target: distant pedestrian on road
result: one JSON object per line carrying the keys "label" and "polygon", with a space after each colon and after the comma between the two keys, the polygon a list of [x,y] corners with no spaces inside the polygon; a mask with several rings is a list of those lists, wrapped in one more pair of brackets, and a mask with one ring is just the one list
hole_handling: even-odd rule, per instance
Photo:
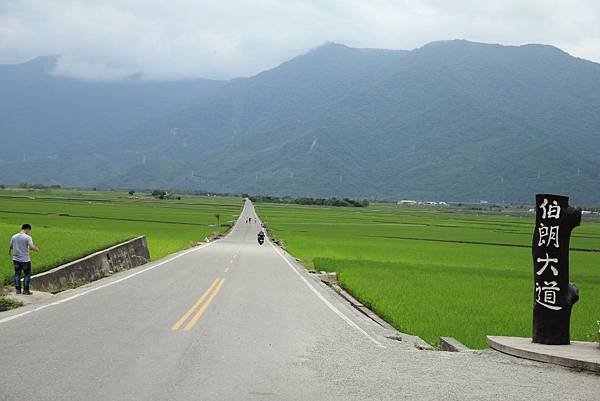
{"label": "distant pedestrian on road", "polygon": [[17,294],[21,294],[21,273],[23,272],[24,277],[23,282],[23,295],[31,295],[29,288],[31,277],[31,261],[28,250],[39,251],[39,248],[34,244],[31,236],[29,235],[31,230],[31,225],[27,224],[23,224],[20,232],[11,237],[9,251],[11,253],[15,272],[14,283]]}

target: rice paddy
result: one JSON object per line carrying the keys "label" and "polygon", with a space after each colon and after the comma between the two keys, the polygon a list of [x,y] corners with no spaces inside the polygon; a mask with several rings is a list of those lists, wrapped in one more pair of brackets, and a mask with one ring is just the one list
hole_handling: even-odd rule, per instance
{"label": "rice paddy", "polygon": [[[241,198],[206,197],[200,196],[183,196],[178,200],[165,200],[155,199],[148,194],[135,193],[133,197],[124,192],[98,191],[0,189],[0,236],[7,250],[10,237],[19,230],[22,223],[32,224],[32,237],[40,249],[39,253],[31,252],[33,274],[43,271],[134,237],[146,235],[152,259],[158,259],[172,253],[189,247],[198,242],[202,242],[211,232],[225,232],[240,213],[242,205]],[[8,253],[0,265],[0,277],[6,285],[12,280],[13,268]],[[219,227],[215,214],[219,215]]]}
{"label": "rice paddy", "polygon": [[[436,346],[440,336],[452,336],[472,348],[486,348],[485,335],[531,336],[533,292],[531,242],[535,216],[526,212],[477,212],[446,208],[396,206],[391,204],[375,204],[365,208],[332,208],[311,206],[256,204],[256,210],[276,237],[284,240],[289,251],[308,267],[325,271],[336,271],[342,286],[401,331],[418,335]],[[584,218],[580,227],[574,230],[571,242],[570,280],[578,285],[581,299],[573,308],[571,323],[571,336],[573,340],[594,341],[600,316],[600,219]]]}

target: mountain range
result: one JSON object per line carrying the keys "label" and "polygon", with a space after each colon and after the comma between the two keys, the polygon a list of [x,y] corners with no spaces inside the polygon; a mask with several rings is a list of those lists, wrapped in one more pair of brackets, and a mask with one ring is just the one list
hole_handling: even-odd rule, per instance
{"label": "mountain range", "polygon": [[0,183],[28,182],[106,188],[154,188],[259,194],[422,199],[426,200],[531,202],[535,193],[550,192],[570,195],[576,204],[600,205],[600,64],[576,58],[555,47],[544,45],[506,46],[457,40],[434,42],[410,51],[353,48],[329,43],[255,76],[224,81],[198,80],[147,83],[134,77],[120,82],[88,82],[54,75],[56,56],[42,57],[19,65],[0,65],[0,141]]}

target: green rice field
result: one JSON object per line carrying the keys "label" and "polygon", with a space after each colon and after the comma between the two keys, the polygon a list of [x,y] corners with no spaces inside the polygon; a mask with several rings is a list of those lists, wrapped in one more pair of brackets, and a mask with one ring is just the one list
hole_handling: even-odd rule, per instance
{"label": "green rice field", "polygon": [[[172,253],[189,247],[194,243],[203,241],[211,232],[225,232],[239,214],[243,205],[240,198],[182,196],[180,200],[161,200],[152,198],[148,193],[136,193],[131,197],[125,192],[99,191],[0,189],[0,237],[5,244],[5,256],[0,263],[0,277],[5,284],[11,282],[13,274],[12,264],[7,250],[10,237],[19,230],[22,223],[31,223],[34,243],[40,247],[41,252],[31,252],[33,274],[37,273],[140,235],[146,235],[152,260],[158,259]],[[216,226],[216,213],[220,214],[220,227]]]}
{"label": "green rice field", "polygon": [[[457,209],[373,204],[367,208],[345,208],[268,204],[256,204],[256,210],[273,234],[284,241],[289,251],[308,267],[326,271],[336,271],[342,286],[402,332],[418,335],[433,345],[437,345],[440,336],[452,336],[472,348],[486,348],[485,335],[531,336],[533,292],[531,245],[535,216],[524,211],[512,214],[475,212]],[[598,328],[596,321],[600,319],[600,219],[584,218],[580,227],[574,229],[571,244],[570,280],[576,283],[580,291],[580,301],[574,306],[571,322],[572,340],[595,341]]]}

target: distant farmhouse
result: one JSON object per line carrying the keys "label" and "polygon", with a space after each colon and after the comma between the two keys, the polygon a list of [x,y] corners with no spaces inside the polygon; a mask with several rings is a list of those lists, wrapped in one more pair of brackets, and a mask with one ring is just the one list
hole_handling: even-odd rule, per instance
{"label": "distant farmhouse", "polygon": [[405,200],[399,200],[398,202],[397,200],[397,205],[417,205],[438,206],[447,206],[448,204],[449,203],[443,201],[439,202],[429,201],[425,201]]}

